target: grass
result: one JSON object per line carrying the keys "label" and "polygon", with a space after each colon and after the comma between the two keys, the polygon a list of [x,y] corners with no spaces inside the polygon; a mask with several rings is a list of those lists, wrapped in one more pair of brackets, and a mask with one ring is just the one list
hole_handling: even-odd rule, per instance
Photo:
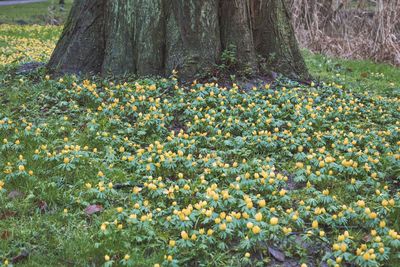
{"label": "grass", "polygon": [[313,76],[317,79],[329,82],[334,82],[342,84],[357,91],[368,91],[388,95],[398,96],[400,93],[400,68],[386,64],[381,64],[366,60],[351,60],[329,57],[318,54],[313,54],[307,51],[303,52],[308,67]]}
{"label": "grass", "polygon": [[[324,260],[332,266],[338,261],[359,266],[398,266],[400,241],[399,167],[399,69],[386,65],[330,58],[305,52],[307,64],[316,80],[315,86],[307,86],[283,79],[253,91],[222,88],[214,84],[179,86],[175,79],[151,79],[120,82],[97,78],[86,80],[71,76],[53,79],[41,69],[25,74],[16,74],[19,64],[26,62],[47,60],[60,32],[60,27],[0,25],[0,266],[14,262],[19,266],[150,266],[157,264],[176,266],[202,264],[206,266],[254,266],[277,262],[267,250],[272,246],[286,253],[287,258],[299,263],[313,262],[317,266]],[[356,252],[364,244],[373,249],[376,260],[366,260]],[[93,204],[102,205],[102,211],[89,215],[84,209]],[[207,201],[203,208],[211,213],[211,220],[195,206]],[[298,242],[314,244],[308,252],[298,246]],[[260,233],[247,227],[249,221],[260,228]],[[179,215],[188,210],[188,220],[181,220]],[[335,250],[335,244],[344,244],[348,248]],[[271,224],[273,216],[280,219],[277,225]],[[8,197],[11,191],[21,196]],[[318,227],[312,227],[314,221],[318,221]],[[369,214],[361,201],[371,210]],[[384,253],[378,251],[383,243]],[[365,163],[372,169],[366,172]],[[227,191],[231,197],[224,200]],[[167,196],[164,189],[172,190]],[[234,217],[230,223],[227,216]],[[191,240],[194,233],[197,241]]]}
{"label": "grass", "polygon": [[68,0],[64,2],[66,2],[65,11],[60,11],[58,5],[58,1],[52,0],[49,1],[36,3],[26,4],[13,5],[9,6],[0,6],[0,23],[9,24],[44,24],[50,22],[54,19],[60,22],[65,20],[69,10],[72,5],[73,0]]}

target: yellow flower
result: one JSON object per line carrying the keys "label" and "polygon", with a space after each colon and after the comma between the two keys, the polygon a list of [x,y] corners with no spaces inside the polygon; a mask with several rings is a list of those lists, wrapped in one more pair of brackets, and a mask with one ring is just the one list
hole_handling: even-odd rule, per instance
{"label": "yellow flower", "polygon": [[252,230],[253,233],[256,234],[260,233],[261,231],[260,227],[256,225],[256,226],[253,227]]}
{"label": "yellow flower", "polygon": [[298,167],[299,169],[304,167],[304,164],[301,162],[297,162],[296,165],[297,169]]}
{"label": "yellow flower", "polygon": [[369,214],[369,218],[373,219],[377,218],[377,213],[373,212]]}
{"label": "yellow flower", "polygon": [[117,209],[116,209],[118,213],[122,213],[123,212],[123,208],[121,207],[117,207]]}
{"label": "yellow flower", "polygon": [[318,228],[318,221],[314,220],[312,223],[312,228]]}
{"label": "yellow flower", "polygon": [[341,242],[345,240],[345,236],[343,235],[339,235],[338,237],[338,241]]}
{"label": "yellow flower", "polygon": [[263,199],[259,201],[258,204],[261,208],[266,206],[266,201]]}
{"label": "yellow flower", "polygon": [[367,261],[370,259],[370,255],[367,251],[363,256],[363,259]]}
{"label": "yellow flower", "polygon": [[110,256],[109,255],[105,255],[104,257],[105,261],[110,261]]}
{"label": "yellow flower", "polygon": [[219,228],[221,231],[225,231],[227,226],[225,225],[227,224],[223,223],[219,225]]}
{"label": "yellow flower", "polygon": [[256,214],[255,217],[256,221],[261,221],[263,217],[261,213],[260,212]]}
{"label": "yellow flower", "polygon": [[188,233],[186,231],[182,231],[181,234],[182,239],[186,240],[189,239]]}
{"label": "yellow flower", "polygon": [[273,225],[277,225],[279,221],[280,220],[276,217],[272,217],[270,220],[270,224]]}
{"label": "yellow flower", "polygon": [[176,245],[176,241],[174,240],[170,240],[169,242],[169,246],[174,247]]}
{"label": "yellow flower", "polygon": [[18,168],[20,172],[21,170],[21,172],[25,170],[25,167],[23,165],[19,165]]}

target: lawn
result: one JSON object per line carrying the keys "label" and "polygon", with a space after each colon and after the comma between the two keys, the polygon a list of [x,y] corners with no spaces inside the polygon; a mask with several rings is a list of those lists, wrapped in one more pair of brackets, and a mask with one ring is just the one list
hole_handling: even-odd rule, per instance
{"label": "lawn", "polygon": [[65,10],[60,10],[58,3],[58,1],[54,0],[29,4],[16,5],[4,6],[0,6],[0,23],[25,24],[36,24],[55,23],[64,21],[68,14],[68,11],[71,7],[73,0],[66,0]]}
{"label": "lawn", "polygon": [[304,51],[304,56],[308,67],[315,78],[319,80],[338,83],[343,85],[348,88],[362,92],[366,91],[370,92],[396,96],[400,96],[400,68],[395,67],[387,64],[377,63],[367,60],[350,60],[333,58]]}
{"label": "lawn", "polygon": [[179,85],[179,73],[167,79],[127,79],[120,81],[109,78],[67,76],[63,77],[48,76],[43,68],[24,73],[21,64],[33,61],[46,62],[62,29],[57,26],[38,26],[0,25],[0,265],[35,266],[250,266],[293,264],[305,266],[399,266],[400,170],[400,70],[394,67],[365,62],[334,59],[304,52],[307,64],[316,80],[309,86],[282,77],[270,84],[260,84],[247,91],[233,83],[224,87],[214,83]]}

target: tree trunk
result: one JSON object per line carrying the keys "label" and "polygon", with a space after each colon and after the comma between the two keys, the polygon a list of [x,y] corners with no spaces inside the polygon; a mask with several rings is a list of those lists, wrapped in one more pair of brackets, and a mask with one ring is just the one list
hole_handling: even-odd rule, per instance
{"label": "tree trunk", "polygon": [[220,61],[221,53],[233,45],[236,51],[237,71],[246,70],[255,74],[275,71],[291,77],[305,79],[309,76],[295,38],[288,11],[283,0],[123,0],[75,0],[61,37],[48,64],[50,70],[57,73],[112,74],[117,75],[127,74],[150,75],[169,75],[174,69],[179,71],[181,78],[195,78],[197,74],[213,69]]}

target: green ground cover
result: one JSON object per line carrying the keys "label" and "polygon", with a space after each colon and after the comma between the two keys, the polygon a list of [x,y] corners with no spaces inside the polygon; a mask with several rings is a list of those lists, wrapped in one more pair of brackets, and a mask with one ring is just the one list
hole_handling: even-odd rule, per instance
{"label": "green ground cover", "polygon": [[118,81],[93,77],[87,80],[71,76],[59,78],[47,76],[43,69],[18,74],[22,63],[47,60],[61,31],[57,26],[0,25],[0,265],[33,266],[150,266],[158,264],[168,266],[248,266],[280,264],[278,260],[285,251],[285,262],[318,266],[325,262],[330,266],[395,266],[399,264],[400,231],[399,227],[400,125],[400,70],[388,65],[329,58],[304,52],[308,67],[316,79],[312,85],[303,85],[282,78],[271,84],[263,84],[251,90],[244,90],[232,84],[228,88],[214,83],[181,86],[175,78]]}

